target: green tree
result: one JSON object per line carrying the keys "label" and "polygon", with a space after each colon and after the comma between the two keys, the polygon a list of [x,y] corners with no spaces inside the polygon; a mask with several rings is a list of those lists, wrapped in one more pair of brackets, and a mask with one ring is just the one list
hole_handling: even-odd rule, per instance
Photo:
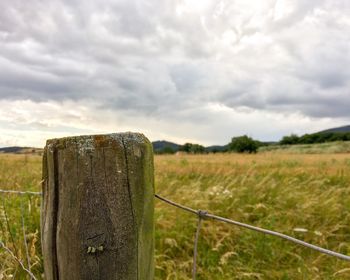
{"label": "green tree", "polygon": [[161,154],[174,154],[175,152],[173,148],[171,147],[167,146],[165,147],[161,150]]}
{"label": "green tree", "polygon": [[308,144],[319,143],[320,139],[320,138],[319,134],[306,134],[300,137],[300,141],[299,142],[303,144]]}
{"label": "green tree", "polygon": [[280,140],[280,144],[283,145],[289,145],[298,144],[300,139],[296,134],[292,134],[289,136],[285,136]]}
{"label": "green tree", "polygon": [[189,153],[194,154],[204,153],[205,151],[205,150],[204,146],[197,144],[190,143],[186,143],[180,147],[179,150],[182,151]]}
{"label": "green tree", "polygon": [[242,135],[244,136],[237,137],[233,137],[230,143],[229,144],[229,149],[230,151],[234,151],[240,153],[246,152],[251,153],[256,153],[258,148],[258,146],[257,141],[256,141],[250,137],[246,136],[248,135]]}
{"label": "green tree", "polygon": [[190,152],[194,154],[198,154],[206,152],[205,151],[205,150],[204,146],[197,144],[193,144],[191,147],[191,148]]}
{"label": "green tree", "polygon": [[191,149],[192,143],[185,143],[184,145],[180,146],[179,150],[185,152],[190,153]]}

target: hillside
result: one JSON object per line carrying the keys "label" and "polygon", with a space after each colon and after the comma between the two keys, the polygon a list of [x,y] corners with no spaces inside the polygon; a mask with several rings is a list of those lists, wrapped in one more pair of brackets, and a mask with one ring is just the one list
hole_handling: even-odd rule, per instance
{"label": "hillside", "polygon": [[350,141],[337,141],[333,142],[321,143],[309,144],[287,145],[272,145],[259,148],[259,152],[275,152],[279,153],[300,154],[325,154],[346,153],[350,153]]}
{"label": "hillside", "polygon": [[333,128],[327,129],[316,133],[339,133],[350,132],[350,125],[346,125],[348,126],[344,126]]}
{"label": "hillside", "polygon": [[152,142],[153,148],[155,153],[160,152],[167,148],[173,150],[175,152],[179,150],[180,146],[180,145],[175,143],[163,140],[159,141],[156,141]]}
{"label": "hillside", "polygon": [[12,146],[10,147],[6,147],[0,148],[0,153],[6,153],[23,154],[40,154],[44,151],[43,150],[42,148],[28,147]]}
{"label": "hillside", "polygon": [[0,153],[18,153],[24,149],[25,149],[25,147],[13,146],[12,147],[8,147],[0,148]]}
{"label": "hillside", "polygon": [[224,152],[228,150],[228,145],[222,145],[224,146],[217,145],[213,145],[215,146],[209,146],[205,148],[206,152]]}
{"label": "hillside", "polygon": [[[164,151],[166,149],[170,149],[174,152],[178,152],[181,146],[181,145],[171,142],[163,140],[161,141],[156,141],[152,142],[153,148],[155,153],[159,153]],[[227,150],[227,146],[229,145],[215,145],[211,146],[205,147],[205,151],[208,152],[222,152]]]}

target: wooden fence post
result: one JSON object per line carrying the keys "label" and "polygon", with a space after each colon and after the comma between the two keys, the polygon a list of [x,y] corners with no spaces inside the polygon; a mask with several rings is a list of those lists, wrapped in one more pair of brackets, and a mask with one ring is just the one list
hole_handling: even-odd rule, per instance
{"label": "wooden fence post", "polygon": [[106,135],[82,136],[48,140],[45,149],[43,160],[43,196],[41,224],[42,246],[44,261],[45,279],[50,280],[114,279],[123,280],[154,280],[154,190],[153,157],[152,146],[148,139],[141,134],[133,133],[119,133]]}

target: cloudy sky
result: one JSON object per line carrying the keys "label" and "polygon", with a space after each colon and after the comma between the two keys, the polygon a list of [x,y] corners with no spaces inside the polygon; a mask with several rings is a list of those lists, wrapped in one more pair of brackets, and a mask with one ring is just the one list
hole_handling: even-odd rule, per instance
{"label": "cloudy sky", "polygon": [[152,140],[164,139],[181,143],[191,141],[207,145],[228,143],[231,137],[246,134],[261,140],[279,140],[282,135],[293,133],[301,134],[350,123],[350,1],[346,0],[212,0],[30,0],[0,0],[0,146],[18,145],[43,146],[46,139],[71,135],[104,133],[124,131],[141,131]]}

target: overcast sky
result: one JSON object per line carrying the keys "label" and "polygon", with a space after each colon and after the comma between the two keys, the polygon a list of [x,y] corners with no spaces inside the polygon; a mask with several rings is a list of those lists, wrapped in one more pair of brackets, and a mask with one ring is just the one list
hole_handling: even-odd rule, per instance
{"label": "overcast sky", "polygon": [[278,140],[284,135],[292,133],[301,134],[350,123],[350,0],[229,0],[225,1],[195,0],[128,0],[124,1],[114,0],[0,0],[0,146],[18,145],[43,146],[47,138],[81,134],[90,134],[126,131],[140,131],[152,140],[164,139],[181,143],[189,141],[207,145],[228,143],[231,137],[246,134],[261,140]]}

